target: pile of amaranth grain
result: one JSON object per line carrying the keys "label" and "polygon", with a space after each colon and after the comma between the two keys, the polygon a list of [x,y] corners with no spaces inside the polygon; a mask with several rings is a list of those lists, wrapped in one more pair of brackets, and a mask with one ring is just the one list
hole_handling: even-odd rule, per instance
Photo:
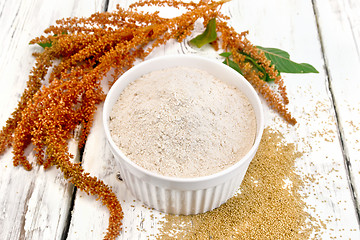
{"label": "pile of amaranth grain", "polygon": [[266,127],[257,154],[251,163],[238,193],[218,208],[212,211],[202,214],[186,216],[166,215],[159,233],[156,239],[272,239],[310,239],[317,235],[323,225],[306,211],[306,204],[300,192],[305,183],[296,172],[295,165],[296,159],[302,155],[296,148],[296,144],[284,142],[283,136],[278,132]]}

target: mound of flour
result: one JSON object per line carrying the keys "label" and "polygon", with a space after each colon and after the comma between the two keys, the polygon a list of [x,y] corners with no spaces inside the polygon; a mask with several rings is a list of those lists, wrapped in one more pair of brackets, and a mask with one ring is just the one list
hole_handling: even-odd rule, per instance
{"label": "mound of flour", "polygon": [[241,91],[217,79],[205,71],[193,68],[177,67],[148,73],[127,86],[114,106],[110,115],[110,130],[113,140],[129,159],[145,169],[162,175],[186,178],[210,175],[229,167],[238,161],[247,153],[254,143],[256,131],[256,123],[254,111],[248,100]]}

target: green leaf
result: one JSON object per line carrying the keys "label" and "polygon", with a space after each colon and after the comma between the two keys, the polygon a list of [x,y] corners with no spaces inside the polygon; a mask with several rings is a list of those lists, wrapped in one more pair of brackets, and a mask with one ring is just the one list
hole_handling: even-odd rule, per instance
{"label": "green leaf", "polygon": [[[245,54],[244,53],[246,62],[250,62],[252,65],[254,70],[262,73],[263,75],[262,80],[266,81],[267,82],[272,81],[275,79],[271,79],[268,74],[269,73],[266,73],[265,69],[258,64],[257,64],[255,60],[249,56]],[[224,52],[218,55],[225,57],[225,61],[224,59],[223,63],[229,66],[238,72],[243,75],[243,74],[238,64],[230,59],[230,56],[233,55],[229,52]]]}
{"label": "green leaf", "polygon": [[266,58],[270,60],[272,64],[274,64],[276,69],[280,72],[285,73],[318,73],[318,71],[311,65],[307,63],[297,63],[290,60],[290,54],[285,51],[275,48],[267,48],[259,46],[256,47],[261,50],[265,53]]}
{"label": "green leaf", "polygon": [[220,54],[220,56],[226,57],[224,58],[226,59],[222,62],[232,68],[238,72],[243,75],[243,74],[238,64],[233,61],[229,58],[231,55],[231,53],[227,52],[225,52]]}
{"label": "green leaf", "polygon": [[39,43],[38,44],[38,45],[45,49],[47,47],[51,47],[52,46],[52,42],[50,41],[51,42]]}
{"label": "green leaf", "polygon": [[225,52],[218,54],[223,57],[227,58],[231,56],[231,53],[229,52]]}
{"label": "green leaf", "polygon": [[[45,49],[47,47],[52,47],[52,43],[54,43],[50,40],[49,42],[41,43],[37,43],[38,45]],[[66,34],[64,35],[68,34],[66,30],[62,32],[63,35]],[[55,37],[59,35],[55,34],[52,36],[56,36]]]}
{"label": "green leaf", "polygon": [[216,40],[217,36],[216,29],[216,22],[215,17],[208,22],[208,23],[204,32],[201,34],[190,40],[190,43],[194,44],[196,47],[200,48],[204,45],[212,42]]}

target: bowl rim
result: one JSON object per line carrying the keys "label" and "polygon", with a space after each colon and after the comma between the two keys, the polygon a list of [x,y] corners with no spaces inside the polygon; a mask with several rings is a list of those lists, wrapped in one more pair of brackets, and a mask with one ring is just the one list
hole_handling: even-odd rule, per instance
{"label": "bowl rim", "polygon": [[[127,164],[151,178],[153,178],[171,183],[199,183],[221,178],[231,173],[245,163],[247,159],[252,158],[255,154],[260,143],[264,128],[264,118],[263,107],[259,96],[251,84],[240,74],[230,67],[229,67],[218,60],[205,57],[193,54],[189,54],[183,55],[180,54],[176,55],[167,55],[155,57],[141,62],[137,64],[128,70],[119,77],[112,86],[107,94],[103,108],[103,125],[106,138],[111,147]],[[257,122],[256,136],[252,147],[243,157],[234,164],[224,170],[208,175],[196,177],[186,177],[184,178],[180,177],[166,176],[146,169],[138,165],[129,159],[116,145],[111,136],[109,125],[109,118],[113,105],[110,106],[110,98],[117,93],[117,90],[124,80],[130,75],[134,74],[138,69],[150,64],[154,64],[158,62],[169,61],[176,61],[177,59],[203,61],[221,66],[224,66],[224,70],[235,72],[238,76],[240,81],[242,81],[255,97],[255,101],[259,110],[259,116],[256,116]],[[129,82],[135,81],[134,79]],[[167,67],[163,67],[162,69]]]}

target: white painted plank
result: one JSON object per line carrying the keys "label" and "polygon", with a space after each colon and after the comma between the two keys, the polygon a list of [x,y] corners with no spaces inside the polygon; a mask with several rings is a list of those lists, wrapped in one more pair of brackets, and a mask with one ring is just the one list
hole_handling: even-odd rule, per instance
{"label": "white painted plank", "polygon": [[[64,180],[62,174],[55,168],[46,171],[41,167],[34,165],[33,170],[28,172],[20,167],[13,167],[11,151],[7,151],[4,155],[0,156],[0,239],[60,239],[67,221],[72,195],[73,187]],[[1,28],[0,41],[1,48],[0,55],[0,122],[2,127],[15,107],[25,86],[30,71],[34,63],[34,59],[31,54],[36,50],[40,50],[40,47],[32,46],[28,44],[31,39],[42,34],[43,30],[54,23],[56,19],[76,15],[88,15],[102,8],[101,1],[73,1],[69,0],[63,1],[48,1],[34,0],[28,1],[10,0],[0,2],[0,24]],[[71,151],[78,159],[79,155],[76,143],[72,141],[69,146]],[[28,159],[33,160],[33,156],[29,152]]]}
{"label": "white painted plank", "polygon": [[[129,239],[147,239],[155,236],[158,231],[159,223],[163,218],[163,214],[157,211],[147,208],[139,201],[135,199],[127,189],[124,182],[118,180],[116,168],[117,164],[112,155],[107,145],[102,124],[102,106],[100,106],[95,117],[95,121],[85,147],[82,163],[83,168],[92,175],[101,179],[113,189],[122,205],[124,213],[123,229],[118,239],[126,240]],[[99,203],[94,205],[94,198],[83,193],[77,192],[74,205],[68,239],[100,239],[104,236],[108,223],[109,214],[107,209]],[[148,58],[170,54],[175,54],[184,53],[184,44],[181,44],[174,40],[169,42],[170,43],[155,50]],[[128,1],[109,1],[108,11],[115,11],[117,3],[125,9],[128,5],[136,1],[132,0]],[[181,11],[176,10],[171,12],[165,11],[160,12],[163,16],[168,17],[181,14]],[[85,232],[84,229],[90,229]]]}
{"label": "white painted plank", "polygon": [[[295,141],[306,153],[298,162],[298,170],[305,178],[308,174],[315,176],[315,181],[308,184],[303,192],[309,195],[307,202],[309,206],[309,210],[314,216],[327,224],[327,228],[322,230],[320,235],[322,239],[338,238],[359,239],[360,235],[346,175],[341,148],[334,115],[334,111],[328,89],[327,80],[315,18],[311,1],[282,0],[270,1],[263,0],[253,1],[234,0],[223,7],[223,11],[231,16],[230,24],[238,31],[250,30],[249,38],[253,43],[267,47],[276,47],[289,51],[296,62],[309,62],[319,70],[320,74],[294,75],[284,75],[290,99],[289,107],[300,124],[294,127],[289,126],[270,110],[266,108],[267,125],[281,130],[289,141]],[[153,211],[141,206],[141,202],[135,200],[126,189],[123,182],[116,180],[116,163],[113,159],[105,142],[103,130],[101,126],[101,107],[97,113],[95,124],[87,143],[83,160],[83,167],[93,175],[102,179],[114,189],[124,209],[124,229],[118,239],[146,239],[157,232],[158,222],[162,217],[157,211]],[[93,205],[94,198],[77,193],[69,235],[69,239],[99,239],[104,235],[108,222],[108,212],[100,203]],[[186,43],[171,43],[156,50],[151,57],[167,54],[195,52],[213,58],[217,57],[213,51],[194,49]],[[116,4],[126,7],[131,1],[110,1],[109,10],[113,10]],[[195,34],[200,32],[200,27]]]}
{"label": "white painted plank", "polygon": [[350,165],[351,176],[353,180],[353,183],[358,201],[358,208],[360,209],[360,139],[359,131],[360,121],[360,83],[359,79],[360,59],[360,2],[355,0],[334,0],[330,1],[315,1],[315,4],[320,26],[320,31],[324,45],[324,54],[329,71],[329,77],[339,119],[340,130],[343,135],[344,146]]}
{"label": "white painted plank", "polygon": [[[120,181],[117,177],[117,164],[112,155],[106,141],[104,131],[102,125],[102,106],[100,106],[96,114],[93,127],[87,141],[83,157],[83,161],[82,165],[85,170],[102,180],[108,185],[112,187],[112,189],[116,194],[122,206],[124,212],[123,229],[119,238],[124,240],[129,239],[147,239],[151,234],[155,234],[157,230],[158,222],[161,218],[161,214],[146,207],[139,201],[136,200],[127,189],[124,182]],[[102,239],[108,225],[109,214],[107,208],[99,202],[95,202],[95,197],[87,195],[78,191],[76,195],[68,237],[68,239]]]}
{"label": "white painted plank", "polygon": [[[300,143],[300,147],[307,152],[298,162],[299,171],[304,175],[309,174],[315,175],[316,180],[305,189],[309,195],[307,202],[315,210],[314,215],[325,222],[328,226],[321,234],[321,239],[339,238],[360,239],[359,227],[347,180],[347,174],[345,170],[339,136],[337,134],[337,130],[331,98],[328,90],[327,77],[324,66],[314,13],[313,12],[312,1],[279,0],[277,1],[260,1],[250,3],[246,1],[236,1],[237,7],[230,8],[232,12],[237,11],[231,9],[245,9],[236,18],[232,18],[233,25],[241,23],[241,29],[249,28],[250,34],[249,39],[255,44],[264,46],[277,47],[288,51],[295,62],[307,62],[315,66],[319,70],[320,74],[295,75],[283,74],[289,95],[290,101],[289,109],[293,112],[299,123],[295,128],[286,126],[283,130],[286,137]],[[281,128],[285,126],[275,117],[272,121],[267,122],[271,126]],[[329,23],[324,19],[320,27]]]}

